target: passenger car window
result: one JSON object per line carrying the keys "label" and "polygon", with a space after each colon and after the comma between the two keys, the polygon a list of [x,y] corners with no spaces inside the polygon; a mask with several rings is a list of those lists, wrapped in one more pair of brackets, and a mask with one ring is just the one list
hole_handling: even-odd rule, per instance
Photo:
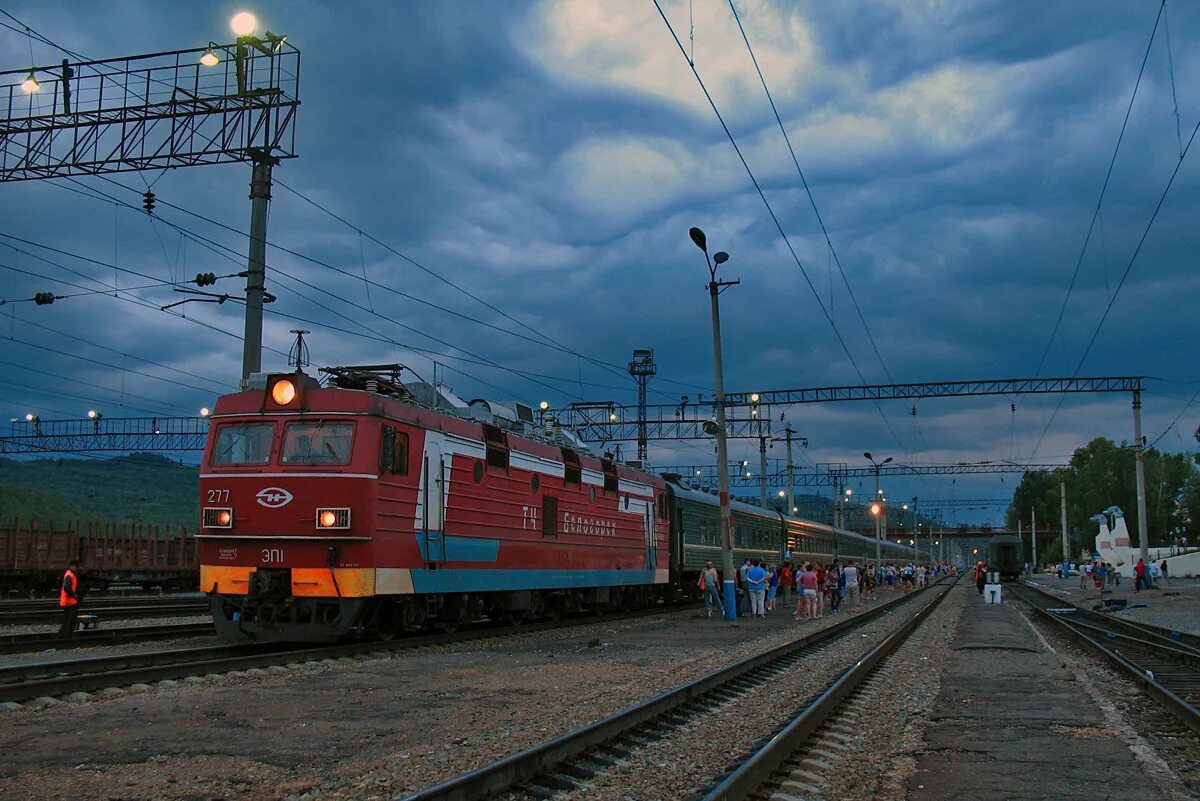
{"label": "passenger car window", "polygon": [[292,423],[286,427],[281,464],[348,464],[350,459],[353,431],[353,423],[339,423],[319,422],[317,423]]}
{"label": "passenger car window", "polygon": [[269,462],[275,427],[273,424],[228,424],[220,426],[217,431],[217,440],[213,449],[211,460],[211,465],[224,465],[265,464]]}

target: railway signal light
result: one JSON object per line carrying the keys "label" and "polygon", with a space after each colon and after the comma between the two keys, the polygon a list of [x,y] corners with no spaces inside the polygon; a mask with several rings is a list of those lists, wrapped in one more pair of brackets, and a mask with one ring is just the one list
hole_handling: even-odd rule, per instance
{"label": "railway signal light", "polygon": [[148,190],[143,193],[143,207],[148,214],[153,214],[155,203],[155,195],[152,191]]}

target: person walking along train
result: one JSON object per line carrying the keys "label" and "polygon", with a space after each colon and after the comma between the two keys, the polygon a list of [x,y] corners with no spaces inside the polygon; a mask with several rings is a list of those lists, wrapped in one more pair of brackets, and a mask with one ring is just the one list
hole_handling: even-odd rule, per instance
{"label": "person walking along train", "polygon": [[862,602],[860,593],[859,572],[856,562],[852,561],[842,570],[845,585],[847,598],[847,602],[856,607],[862,606]]}
{"label": "person walking along train", "polygon": [[761,565],[760,560],[755,559],[746,574],[746,583],[750,599],[750,615],[755,618],[766,618],[764,603],[767,572]]}
{"label": "person walking along train", "polygon": [[59,637],[66,638],[73,636],[75,630],[80,600],[78,570],[79,572],[79,564],[77,560],[71,560],[68,568],[62,578],[59,601],[59,605],[63,613],[62,622],[59,632]]}
{"label": "person walking along train", "polygon": [[700,574],[698,586],[704,599],[707,615],[710,619],[712,615],[712,609],[714,602],[718,609],[721,616],[724,617],[724,609],[720,594],[720,581],[718,572],[714,567],[712,561],[707,561],[704,568]]}

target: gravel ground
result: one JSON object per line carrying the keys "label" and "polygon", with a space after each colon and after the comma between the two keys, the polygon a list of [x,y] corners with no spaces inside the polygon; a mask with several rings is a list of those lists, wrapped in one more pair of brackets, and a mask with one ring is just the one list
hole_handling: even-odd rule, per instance
{"label": "gravel ground", "polygon": [[[195,636],[172,639],[59,650],[53,648],[29,653],[0,655],[0,668],[42,662],[68,662],[83,658],[125,655],[213,645],[219,644],[214,636]],[[209,616],[149,619],[123,622],[120,628],[133,628],[160,625],[174,625],[212,621]]]}
{"label": "gravel ground", "polygon": [[1075,605],[1090,609],[1102,599],[1128,599],[1129,604],[1145,604],[1145,608],[1140,608],[1114,613],[1114,617],[1200,634],[1200,579],[1173,578],[1168,581],[1165,587],[1161,579],[1153,590],[1134,592],[1131,579],[1123,579],[1120,587],[1112,586],[1100,594],[1090,585],[1085,589],[1080,589],[1079,577],[1060,579],[1046,575],[1037,575],[1033,580],[1044,588]]}
{"label": "gravel ground", "polygon": [[[772,799],[803,797],[807,801],[867,801],[902,797],[915,767],[914,754],[920,750],[927,721],[925,713],[940,691],[940,678],[945,655],[956,634],[957,620],[965,603],[974,600],[961,584],[865,683],[822,730],[790,760],[797,771]],[[800,764],[809,758],[829,767],[813,770],[813,764]]]}
{"label": "gravel ground", "polygon": [[[747,695],[713,706],[703,717],[633,752],[623,763],[601,773],[574,790],[558,795],[564,801],[682,799],[707,791],[724,766],[748,754],[789,719],[809,699],[851,663],[901,623],[902,618],[890,617],[874,621],[817,651],[795,668]],[[903,613],[908,615],[917,608],[914,604]],[[513,794],[513,799],[526,797]]]}
{"label": "gravel ground", "polygon": [[[510,636],[370,658],[295,667],[254,676],[225,676],[125,692],[49,709],[26,708],[1,714],[0,798],[214,799],[219,798],[383,798],[429,785],[612,712],[740,658],[800,636],[832,621],[797,624],[781,611],[766,621],[705,619],[692,610],[684,610],[630,620]],[[106,735],[75,738],[67,748],[58,723],[68,708],[75,729]]]}

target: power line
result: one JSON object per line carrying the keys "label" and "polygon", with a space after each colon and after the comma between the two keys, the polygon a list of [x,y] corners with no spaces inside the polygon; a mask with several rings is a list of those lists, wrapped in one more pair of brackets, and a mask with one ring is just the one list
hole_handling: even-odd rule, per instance
{"label": "power line", "polygon": [[[535,332],[547,341],[542,341],[446,307],[379,282],[364,278],[353,273],[311,256],[279,244],[268,241],[269,246],[279,251],[327,269],[344,276],[356,282],[361,282],[436,310],[451,315],[527,342],[581,358],[606,369],[617,367],[554,342],[539,332]],[[201,220],[217,227],[244,237],[248,235],[238,229],[181,206],[159,199],[160,204]],[[445,281],[452,286],[458,287],[409,257],[365,232],[355,228],[360,233],[396,255],[405,261]],[[203,239],[222,249],[233,251],[225,246],[160,217],[160,221],[182,232],[190,233],[194,238]],[[105,176],[98,176],[103,180],[125,190],[136,193],[136,190]],[[412,331],[417,334],[434,340],[449,347],[460,347],[443,341],[417,330]],[[137,210],[133,206],[103,193],[99,193],[105,197],[128,208]],[[346,221],[312,201],[309,201],[343,223],[349,225]],[[670,382],[689,387],[705,388],[679,382]],[[289,191],[299,194],[281,182],[275,181]],[[461,290],[470,297],[480,300],[465,290]],[[621,377],[628,377],[624,371],[618,371]],[[510,318],[524,327],[528,327],[514,318]],[[361,307],[366,311],[374,313],[368,307]],[[278,272],[278,267],[272,267],[272,272]],[[94,193],[99,191],[89,187]]]}
{"label": "power line", "polygon": [[[452,343],[383,315],[362,305],[312,284],[273,266],[272,270],[273,274],[298,282],[312,289],[407,330],[450,348],[455,349],[474,357],[474,361],[446,353],[418,347],[379,335],[381,341],[410,350],[434,355],[446,359],[459,359],[512,372],[532,380],[553,391],[567,394],[573,397],[579,397],[558,387],[548,385],[536,379],[545,378],[566,383],[577,383],[576,379],[557,377],[517,370],[460,347]],[[233,255],[235,251],[224,245],[180,226],[168,220],[161,220],[167,225],[177,230],[218,255],[231,261],[236,261]],[[422,300],[393,289],[385,285],[372,282],[371,283],[393,293],[433,306],[438,309],[495,328],[489,324]],[[289,249],[278,247],[282,251],[348,276],[356,281],[361,279],[347,272],[321,261]],[[300,297],[348,321],[361,326],[358,321],[334,311],[326,305],[305,294],[291,290]],[[273,314],[312,324],[345,333],[358,334],[346,330],[298,317],[285,315],[275,310],[267,310]],[[197,217],[205,221],[236,233],[240,233],[235,229],[164,201],[163,204]],[[90,187],[91,191],[99,194],[115,203],[128,208],[134,207]],[[620,391],[626,388],[585,382],[591,385]],[[80,256],[76,257],[104,266],[110,266],[100,261]],[[518,336],[528,342],[528,338],[500,328],[496,329]],[[111,182],[122,188],[130,189],[116,182]],[[67,255],[73,255],[60,250]],[[229,300],[239,300],[234,297]],[[92,195],[85,195],[95,199]]]}
{"label": "power line", "polygon": [[[679,50],[684,57],[725,133],[773,222],[784,244],[803,276],[817,304],[856,373],[863,384],[867,383],[866,379],[810,277],[795,251],[764,191],[749,165],[742,151],[694,64],[687,56],[687,52],[662,8],[658,0],[653,0],[656,8]],[[873,402],[892,437],[908,458],[908,453],[878,402]]]}
{"label": "power line", "polygon": [[1101,206],[1109,184],[1118,154],[1144,72],[1155,36],[1167,0],[1162,0],[1139,71],[1127,108],[1098,199],[1065,296],[1054,326],[1034,374],[1039,376],[1063,320],[1068,304],[1079,275],[1084,257],[1100,212]]}
{"label": "power line", "polygon": [[[1200,128],[1200,121],[1198,121],[1185,146],[1166,185],[1163,190],[1116,288],[1092,334],[1086,347],[1071,377],[1077,376],[1096,341],[1131,271],[1181,167]],[[1044,428],[1034,449],[1035,454],[1067,396],[1063,395],[1060,399]]]}

